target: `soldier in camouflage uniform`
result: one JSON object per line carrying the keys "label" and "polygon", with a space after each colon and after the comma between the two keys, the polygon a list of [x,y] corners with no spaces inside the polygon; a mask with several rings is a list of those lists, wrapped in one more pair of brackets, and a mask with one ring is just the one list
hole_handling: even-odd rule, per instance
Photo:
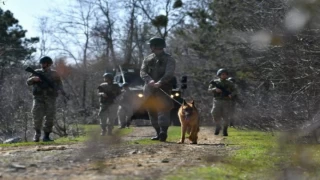
{"label": "soldier in camouflage uniform", "polygon": [[[41,135],[41,128],[44,132],[43,140],[44,142],[51,141],[50,136],[54,123],[56,111],[56,98],[58,97],[58,93],[57,89],[61,89],[62,89],[62,82],[60,77],[57,72],[50,68],[53,62],[51,58],[46,56],[40,59],[41,69],[36,69],[35,71],[42,74],[52,82],[56,88],[56,89],[52,89],[46,82],[44,82],[38,77],[32,74],[27,80],[27,85],[33,86],[33,109],[32,107],[33,123],[35,133],[33,141],[38,143]],[[44,126],[42,125],[44,116],[45,117]]]}
{"label": "soldier in camouflage uniform", "polygon": [[146,103],[148,110],[149,117],[154,128],[156,132],[156,136],[150,139],[155,140],[166,141],[167,137],[167,131],[170,124],[170,112],[173,107],[173,103],[171,98],[167,96],[164,92],[171,95],[172,85],[171,80],[174,76],[175,66],[175,61],[171,55],[167,54],[164,50],[166,46],[164,39],[158,37],[149,39],[150,48],[152,53],[144,59],[141,69],[140,74],[141,78],[145,81],[144,91],[144,95]]}
{"label": "soldier in camouflage uniform", "polygon": [[106,73],[102,76],[104,77],[104,81],[103,83],[99,85],[98,90],[100,105],[99,113],[101,130],[101,134],[103,137],[106,133],[106,129],[108,134],[108,135],[112,135],[112,131],[114,124],[115,121],[117,117],[117,110],[118,106],[116,102],[116,98],[118,97],[121,92],[121,90],[118,84],[113,84],[113,75],[109,73]]}
{"label": "soldier in camouflage uniform", "polygon": [[128,83],[124,83],[122,86],[122,92],[119,99],[118,115],[118,119],[120,127],[119,126],[120,130],[122,128],[129,127],[131,123],[131,118],[133,114],[133,94],[129,88],[129,84]]}
{"label": "soldier in camouflage uniform", "polygon": [[228,132],[227,131],[229,124],[230,119],[229,115],[232,110],[232,100],[236,95],[237,94],[236,89],[233,83],[227,80],[228,76],[228,71],[225,69],[219,69],[217,72],[217,76],[220,78],[213,81],[224,89],[232,93],[227,96],[223,92],[222,90],[216,87],[212,84],[210,84],[208,91],[214,94],[213,103],[213,107],[211,111],[211,112],[216,123],[215,135],[219,135],[221,128],[221,121],[223,118],[223,134],[224,136],[228,136]]}

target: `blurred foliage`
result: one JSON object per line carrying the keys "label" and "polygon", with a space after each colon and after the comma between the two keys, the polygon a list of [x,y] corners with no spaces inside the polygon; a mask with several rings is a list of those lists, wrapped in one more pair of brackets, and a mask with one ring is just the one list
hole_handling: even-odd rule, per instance
{"label": "blurred foliage", "polygon": [[[211,154],[206,154],[201,157],[201,161],[202,167],[187,167],[176,170],[172,174],[165,177],[165,179],[210,179],[214,176],[214,179],[284,179],[291,179],[292,175],[294,175],[300,179],[316,179],[319,177],[320,153],[317,149],[318,149],[320,145],[315,144],[306,146],[301,144],[286,143],[279,141],[282,133],[276,132],[271,133],[252,130],[241,130],[230,128],[229,131],[229,137],[222,141],[226,149],[225,153],[218,156],[216,152]],[[179,128],[172,129],[173,139],[179,141]]]}
{"label": "blurred foliage", "polygon": [[168,23],[168,17],[164,15],[158,15],[160,16],[156,16],[152,21],[152,24],[157,27],[166,27]]}
{"label": "blurred foliage", "polygon": [[[320,5],[317,1],[264,1],[246,0],[241,2],[234,0],[227,0],[223,1],[202,1],[188,9],[187,15],[191,19],[190,23],[181,28],[174,31],[176,37],[172,42],[179,52],[184,55],[181,59],[189,62],[196,61],[200,73],[196,73],[194,78],[200,81],[205,82],[212,78],[217,70],[222,67],[229,69],[230,75],[236,78],[240,97],[245,101],[246,107],[239,105],[238,113],[239,123],[243,125],[265,129],[285,129],[302,126],[306,122],[311,123],[315,121],[314,117],[317,113],[320,101],[319,91],[320,85],[318,78],[319,72],[319,58],[317,50],[320,44],[318,40],[319,34],[318,30],[320,13],[313,10]],[[188,72],[196,65],[190,62],[182,71]],[[199,93],[208,96],[205,88]],[[201,109],[211,110],[202,105]],[[295,18],[288,18],[292,13]],[[207,70],[212,69],[211,74]],[[298,13],[293,10],[298,9]],[[306,8],[311,6],[315,8]]]}
{"label": "blurred foliage", "polygon": [[[188,88],[182,93],[185,99],[194,99],[201,113],[203,124],[214,124],[210,113],[212,101],[212,96],[207,91],[209,81],[216,78],[216,71],[221,68],[227,68],[231,76],[235,78],[239,93],[239,97],[244,103],[237,105],[237,118],[238,126],[244,127],[257,128],[268,131],[275,129],[292,129],[314,123],[320,102],[320,82],[318,77],[320,73],[319,52],[320,43],[318,30],[320,13],[316,10],[319,6],[319,1],[279,1],[275,0],[265,1],[245,0],[240,2],[235,0],[215,1],[208,0],[198,1],[187,0],[183,1],[166,0],[163,4],[153,0],[149,1],[136,0],[122,7],[134,14],[128,18],[136,17],[130,33],[135,35],[129,42],[127,36],[114,34],[111,41],[119,48],[115,48],[115,61],[120,65],[127,46],[132,48],[132,58],[138,67],[142,60],[150,51],[145,43],[149,37],[158,36],[166,38],[167,44],[167,50],[177,60],[176,73],[178,78],[185,74],[189,77]],[[110,37],[101,37],[108,32],[103,31],[97,36],[95,27],[106,27],[106,22],[99,21],[88,31],[93,36],[90,40],[90,52],[79,52],[79,57],[71,57],[80,61],[76,64],[67,65],[67,55],[56,57],[54,67],[63,77],[66,92],[71,95],[71,100],[66,107],[58,100],[58,123],[98,123],[97,113],[99,105],[96,88],[102,81],[101,75],[106,71],[113,68],[110,51]],[[12,60],[19,62],[32,54],[33,50],[30,44],[36,42],[37,38],[26,39],[24,30],[18,24],[12,13],[1,11],[2,18],[6,19],[6,24],[2,28],[3,37],[9,38],[7,44],[12,43],[26,50],[22,57],[17,53],[1,56],[1,62],[6,62],[7,69],[1,69],[1,104],[5,104],[0,110],[0,118],[3,122],[5,134],[15,134],[22,126],[31,122],[30,114],[26,113],[31,107],[32,98],[29,89],[25,86],[26,74],[22,72],[23,66],[16,67]],[[84,110],[81,106],[84,88],[87,92],[85,101],[88,105]],[[129,31],[128,27],[122,29],[123,24],[118,25],[119,29],[111,29],[115,32]],[[87,53],[88,64],[82,65],[83,53]],[[116,17],[111,16],[110,22],[117,23],[123,23]],[[87,85],[85,89],[82,82],[85,78]],[[107,8],[119,8],[110,4]],[[19,82],[13,84],[12,80]],[[21,108],[18,112],[14,110]]]}
{"label": "blurred foliage", "polygon": [[[25,37],[27,30],[24,30],[21,25],[17,24],[20,22],[13,16],[13,13],[8,10],[6,11],[0,8],[0,64],[1,68],[8,66],[17,66],[26,59],[30,59],[32,53],[36,51],[36,49],[29,46],[35,43],[39,42],[39,38],[33,37],[29,39]],[[4,78],[0,75],[1,80]]]}
{"label": "blurred foliage", "polygon": [[184,5],[183,4],[182,0],[175,0],[174,4],[173,5],[174,10],[176,8],[180,8]]}

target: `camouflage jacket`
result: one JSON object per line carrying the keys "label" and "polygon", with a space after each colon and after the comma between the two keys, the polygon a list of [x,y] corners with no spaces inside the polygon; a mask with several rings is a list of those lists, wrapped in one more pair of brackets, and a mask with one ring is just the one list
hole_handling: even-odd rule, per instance
{"label": "camouflage jacket", "polygon": [[42,81],[38,82],[33,82],[32,79],[36,75],[31,74],[27,80],[27,85],[31,86],[32,84],[33,88],[33,95],[36,96],[41,96],[45,95],[55,97],[59,96],[58,95],[57,89],[63,89],[62,84],[61,78],[60,77],[56,71],[49,68],[49,69],[44,70],[42,69],[36,69],[35,71],[42,74],[53,83],[56,88],[56,90],[52,89],[47,83]]}
{"label": "camouflage jacket", "polygon": [[154,53],[151,54],[145,58],[142,64],[140,72],[140,77],[147,83],[152,80],[161,84],[169,84],[171,80],[174,76],[175,67],[176,63],[174,59],[168,54],[164,52],[159,55],[155,55]]}
{"label": "camouflage jacket", "polygon": [[[237,93],[237,91],[234,84],[231,81],[227,80],[226,80],[217,79],[213,81],[215,82],[219,85],[223,87],[228,91],[230,92],[232,97],[236,97]],[[210,84],[208,90],[209,92],[213,93],[214,97],[214,99],[219,100],[231,100],[230,98],[223,95],[223,93],[218,93],[214,90],[216,90],[216,87],[214,85]]]}
{"label": "camouflage jacket", "polygon": [[99,102],[103,104],[110,104],[114,103],[116,98],[120,95],[121,91],[121,90],[118,84],[109,84],[105,82],[101,84],[97,87],[99,93],[103,93],[106,94],[107,97],[99,96]]}

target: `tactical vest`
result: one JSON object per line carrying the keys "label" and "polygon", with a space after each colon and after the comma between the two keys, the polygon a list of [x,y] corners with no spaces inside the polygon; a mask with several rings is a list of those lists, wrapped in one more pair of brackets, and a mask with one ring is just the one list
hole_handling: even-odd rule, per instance
{"label": "tactical vest", "polygon": [[105,104],[110,104],[114,103],[115,100],[120,93],[120,88],[117,84],[113,84],[103,83],[98,87],[99,92],[103,92],[104,93],[108,96],[106,97],[100,96],[99,98],[99,102]]}
{"label": "tactical vest", "polygon": [[168,61],[167,56],[169,55],[165,54],[161,55],[163,56],[155,56],[151,59],[149,61],[147,65],[148,69],[147,68],[147,72],[152,79],[158,82],[165,73],[167,62]]}
{"label": "tactical vest", "polygon": [[[219,79],[213,81],[217,82],[216,83],[223,87],[227,90],[231,92],[232,90],[232,86],[230,81],[226,80],[222,81]],[[223,95],[223,93],[217,93],[216,91],[212,92],[214,93],[214,98],[218,100],[231,100],[230,98]]]}
{"label": "tactical vest", "polygon": [[[58,92],[49,86],[49,84],[45,82],[41,81],[40,82],[36,82],[33,86],[33,95],[36,96],[44,96],[42,95],[56,97],[58,96]],[[55,71],[50,70],[46,71],[44,71],[41,69],[40,69],[35,70],[35,71],[42,74],[56,86],[58,85],[56,81],[57,81],[56,77],[58,76]]]}

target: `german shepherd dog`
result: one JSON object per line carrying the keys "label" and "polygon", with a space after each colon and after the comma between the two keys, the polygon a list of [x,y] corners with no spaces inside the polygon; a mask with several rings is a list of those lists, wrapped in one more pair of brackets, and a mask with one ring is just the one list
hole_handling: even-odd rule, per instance
{"label": "german shepherd dog", "polygon": [[198,134],[199,130],[199,115],[198,111],[195,106],[193,101],[187,103],[184,100],[178,112],[178,116],[181,123],[181,138],[179,142],[178,141],[179,144],[184,143],[186,131],[189,135],[189,137],[188,137],[191,142],[191,144],[197,144]]}

